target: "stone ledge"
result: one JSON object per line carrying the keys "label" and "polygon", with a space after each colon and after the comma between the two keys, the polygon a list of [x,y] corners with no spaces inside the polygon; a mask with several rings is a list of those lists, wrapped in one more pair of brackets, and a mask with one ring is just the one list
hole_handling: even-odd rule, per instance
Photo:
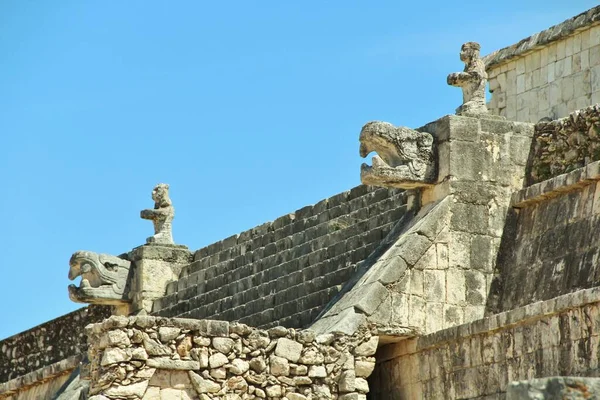
{"label": "stone ledge", "polygon": [[510,328],[563,312],[570,309],[581,307],[585,305],[600,302],[600,287],[595,287],[560,296],[549,300],[534,303],[505,312],[489,316],[479,320],[442,330],[428,335],[413,339],[405,340],[386,350],[382,354],[378,354],[378,363],[401,356],[420,352],[427,349],[440,347],[459,338],[465,339],[480,334],[497,330]]}
{"label": "stone ledge", "polygon": [[532,205],[561,195],[581,188],[590,184],[594,181],[600,180],[600,161],[596,161],[586,165],[586,166],[533,185],[516,192],[512,195],[511,204],[512,208],[524,208]]}
{"label": "stone ledge", "polygon": [[82,359],[83,359],[83,355],[76,355],[47,366],[43,367],[19,377],[0,384],[0,397],[11,394],[31,386],[42,383],[57,376],[69,373],[79,366]]}
{"label": "stone ledge", "polygon": [[493,52],[483,57],[487,69],[497,66],[514,58],[522,56],[532,51],[545,46],[552,42],[563,39],[577,31],[590,27],[596,24],[600,21],[600,6],[596,6],[578,15],[522,40],[515,44]]}

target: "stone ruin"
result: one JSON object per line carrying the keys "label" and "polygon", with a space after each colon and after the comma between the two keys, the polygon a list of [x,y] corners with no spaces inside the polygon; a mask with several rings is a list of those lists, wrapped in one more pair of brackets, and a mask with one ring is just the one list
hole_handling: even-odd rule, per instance
{"label": "stone ruin", "polygon": [[[144,244],[117,256],[78,250],[70,260],[69,278],[82,280],[68,289],[71,300],[91,305],[0,342],[0,400],[56,399],[61,400],[239,399],[342,400],[389,399],[503,399],[598,398],[598,349],[600,345],[600,244],[600,159],[595,148],[600,124],[597,106],[588,104],[560,118],[533,123],[511,119],[510,106],[524,109],[523,101],[503,79],[530,79],[531,88],[552,51],[556,60],[573,60],[600,43],[600,6],[514,46],[480,59],[478,43],[465,43],[460,54],[466,70],[448,75],[448,83],[463,88],[463,104],[455,113],[413,129],[378,121],[366,123],[359,136],[361,158],[375,152],[371,165],[362,165],[360,186],[195,251],[172,241],[174,209],[165,184],[158,184],[153,191],[154,208],[142,211],[140,217],[154,221],[154,234]],[[484,92],[488,74],[494,95],[487,111]],[[562,97],[552,107],[561,110],[566,103]],[[528,108],[543,100],[532,95]]]}

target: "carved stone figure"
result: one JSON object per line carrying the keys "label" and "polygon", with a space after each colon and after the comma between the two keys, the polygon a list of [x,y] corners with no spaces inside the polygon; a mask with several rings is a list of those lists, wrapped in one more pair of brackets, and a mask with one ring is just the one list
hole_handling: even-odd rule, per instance
{"label": "carved stone figure", "polygon": [[366,124],[362,129],[360,135],[360,156],[364,158],[370,153],[374,151],[378,154],[372,158],[372,167],[364,163],[361,168],[361,180],[363,184],[376,186],[406,188],[406,189],[431,185],[435,177],[435,166],[433,154],[433,138],[431,134],[424,132],[420,132],[404,127],[397,127],[385,122],[374,121]]}
{"label": "carved stone figure", "polygon": [[468,42],[462,45],[460,55],[460,59],[466,64],[463,72],[452,73],[448,75],[447,80],[448,85],[461,87],[463,92],[463,104],[455,110],[457,115],[470,116],[475,116],[488,113],[486,105],[485,94],[487,79],[487,74],[485,70],[485,65],[480,56],[480,45],[475,42]]}
{"label": "carved stone figure", "polygon": [[68,277],[71,281],[81,275],[81,282],[79,288],[74,285],[69,285],[69,296],[71,300],[75,302],[111,305],[118,305],[129,302],[127,285],[131,262],[127,260],[110,255],[102,254],[86,251],[78,251],[73,254],[69,262],[70,266]]}
{"label": "carved stone figure", "polygon": [[152,190],[152,198],[155,202],[154,209],[141,210],[141,218],[151,220],[153,221],[155,235],[154,236],[147,238],[147,243],[166,244],[174,244],[172,236],[172,221],[174,217],[174,208],[169,197],[169,185],[167,184],[160,183]]}

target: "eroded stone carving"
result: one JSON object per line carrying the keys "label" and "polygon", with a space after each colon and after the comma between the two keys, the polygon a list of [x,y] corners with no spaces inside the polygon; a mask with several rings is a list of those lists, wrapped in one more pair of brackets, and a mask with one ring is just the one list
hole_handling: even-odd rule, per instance
{"label": "eroded stone carving", "polygon": [[81,275],[81,282],[79,287],[73,285],[69,285],[69,296],[72,301],[83,303],[88,303],[110,305],[118,305],[129,302],[127,285],[131,262],[127,260],[110,255],[96,253],[88,251],[77,251],[72,256],[69,263],[70,267],[68,277],[71,281]]}
{"label": "eroded stone carving", "polygon": [[372,167],[364,163],[361,167],[361,180],[364,185],[404,188],[408,189],[418,187],[427,186],[433,183],[435,171],[435,166],[433,154],[433,138],[431,134],[414,130],[404,127],[396,127],[386,122],[374,121],[366,124],[362,129],[360,135],[360,156],[364,158],[374,150],[378,154],[372,158]]}
{"label": "eroded stone carving", "polygon": [[151,237],[147,238],[147,243],[166,244],[174,244],[172,236],[172,221],[174,217],[174,208],[168,194],[169,184],[160,183],[152,190],[152,198],[155,202],[154,209],[141,210],[141,218],[151,220],[153,221],[154,229],[155,234]]}
{"label": "eroded stone carving", "polygon": [[467,42],[462,45],[460,55],[460,59],[466,64],[463,72],[452,73],[448,75],[447,80],[448,85],[462,88],[463,94],[463,104],[456,109],[456,114],[466,116],[475,116],[483,114],[488,114],[485,98],[485,92],[487,80],[487,74],[485,70],[485,65],[480,56],[480,45],[475,42]]}

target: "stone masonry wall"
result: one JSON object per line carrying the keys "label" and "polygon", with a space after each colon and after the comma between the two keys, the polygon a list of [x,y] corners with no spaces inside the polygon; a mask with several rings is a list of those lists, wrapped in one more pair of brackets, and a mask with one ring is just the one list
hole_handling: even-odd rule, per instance
{"label": "stone masonry wall", "polygon": [[154,314],[167,317],[206,318],[241,322],[260,327],[284,326],[297,328],[309,326],[322,309],[340,290],[342,286],[356,271],[360,262],[368,257],[397,222],[411,208],[417,206],[412,193],[394,189],[379,189],[362,185],[285,216],[196,251],[193,263],[183,269],[180,279],[167,285],[167,295],[155,302]]}
{"label": "stone masonry wall", "polygon": [[384,346],[376,353],[377,365],[369,383],[372,389],[370,399],[505,399],[508,382],[550,376],[598,376],[600,339],[600,289],[592,288],[561,296],[554,299],[536,303],[418,338]]}
{"label": "stone masonry wall", "polygon": [[572,112],[569,116],[558,120],[546,122],[540,122],[535,125],[534,143],[527,173],[527,182],[530,184],[542,181],[584,166],[590,162],[600,160],[600,105],[595,105]]}
{"label": "stone masonry wall", "polygon": [[491,101],[488,106],[491,112],[511,120],[536,123],[543,118],[555,119],[568,116],[569,112],[600,102],[600,25],[596,25],[600,19],[600,7],[596,7],[588,11],[522,41],[510,47],[500,50],[485,57],[489,79],[489,89],[492,94]]}
{"label": "stone masonry wall", "polygon": [[403,226],[399,226],[401,231],[384,239],[390,244],[371,262],[365,262],[341,298],[330,306],[327,311],[311,328],[322,332],[336,329],[348,332],[367,321],[380,327],[383,341],[398,340],[398,336],[411,336],[428,333],[483,317],[487,296],[492,280],[497,251],[500,243],[511,194],[522,187],[534,125],[495,119],[446,116],[419,129],[435,136],[439,155],[438,184],[423,193],[423,205],[418,214]]}
{"label": "stone masonry wall", "polygon": [[546,300],[556,296],[600,285],[600,244],[598,240],[600,230],[600,162],[594,162],[585,167],[532,186],[513,195],[513,209],[507,221],[486,310],[488,314],[508,310],[541,300]]}
{"label": "stone masonry wall", "polygon": [[6,339],[0,342],[0,383],[6,382],[45,367],[59,362],[73,356],[81,356],[87,348],[83,327],[87,324],[100,321],[110,315],[109,307],[88,306],[63,316]]}
{"label": "stone masonry wall", "polygon": [[244,324],[210,320],[170,319],[144,316],[132,317],[114,316],[102,322],[86,328],[89,339],[90,377],[90,399],[223,399],[231,400],[260,398],[297,400],[322,399],[361,400],[369,390],[367,379],[374,367],[378,338],[366,326],[354,335],[333,334],[317,335],[309,330],[299,331],[278,326],[265,331],[251,328]]}

